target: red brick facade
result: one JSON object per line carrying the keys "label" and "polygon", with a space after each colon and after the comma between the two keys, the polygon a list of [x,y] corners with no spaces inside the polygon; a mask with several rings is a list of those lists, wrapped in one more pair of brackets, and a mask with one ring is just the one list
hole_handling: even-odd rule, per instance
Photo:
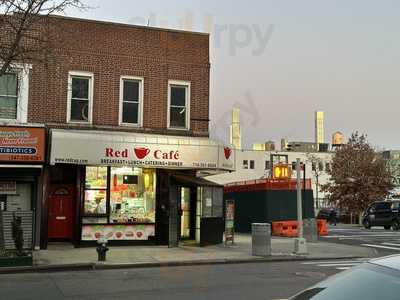
{"label": "red brick facade", "polygon": [[[43,123],[51,127],[79,127],[108,130],[118,130],[170,134],[178,134],[198,136],[208,136],[209,101],[209,76],[210,72],[209,51],[209,35],[203,34],[168,30],[58,17],[52,17],[56,33],[62,40],[46,64],[34,64],[31,71],[28,123]],[[86,71],[94,74],[93,118],[91,125],[77,125],[67,124],[68,76],[69,71]],[[124,75],[144,77],[143,128],[129,129],[119,127],[120,77]],[[168,80],[182,80],[191,82],[190,123],[190,131],[167,131]]]}

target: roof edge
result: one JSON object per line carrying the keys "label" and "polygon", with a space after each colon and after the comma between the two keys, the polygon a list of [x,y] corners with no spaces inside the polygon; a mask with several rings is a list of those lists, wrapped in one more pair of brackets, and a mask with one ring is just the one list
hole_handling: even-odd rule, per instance
{"label": "roof edge", "polygon": [[191,34],[205,36],[210,36],[210,33],[194,31],[181,30],[177,29],[172,29],[159,27],[140,25],[130,24],[110,21],[100,20],[82,18],[59,15],[53,14],[54,15],[49,15],[50,18],[62,19],[67,20],[77,21],[91,23],[101,24],[106,25],[110,25],[126,27],[152,30],[168,32],[176,33]]}

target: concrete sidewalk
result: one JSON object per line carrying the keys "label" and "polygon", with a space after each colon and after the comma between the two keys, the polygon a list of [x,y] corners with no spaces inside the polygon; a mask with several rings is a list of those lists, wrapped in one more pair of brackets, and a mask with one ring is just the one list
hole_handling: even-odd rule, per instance
{"label": "concrete sidewalk", "polygon": [[95,248],[74,248],[70,245],[64,244],[51,244],[48,249],[34,252],[34,267],[0,269],[0,273],[10,272],[47,271],[57,271],[83,269],[95,269],[149,267],[206,264],[236,263],[270,261],[304,260],[335,259],[366,258],[375,256],[374,250],[368,248],[322,242],[314,243],[308,243],[308,255],[300,256],[293,254],[295,240],[286,238],[272,238],[272,256],[264,257],[253,257],[251,251],[251,235],[235,235],[235,245],[220,245],[201,248],[196,246],[182,245],[178,248],[170,248],[162,246],[153,246],[111,247],[107,255],[107,261],[103,263],[97,262],[97,253]]}

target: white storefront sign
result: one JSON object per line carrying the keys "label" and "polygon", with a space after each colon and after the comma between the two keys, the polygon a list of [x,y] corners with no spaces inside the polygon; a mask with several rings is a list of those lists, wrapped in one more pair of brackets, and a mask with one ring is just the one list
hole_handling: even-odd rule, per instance
{"label": "white storefront sign", "polygon": [[206,138],[172,137],[149,135],[93,131],[51,130],[51,144],[50,163],[53,165],[58,163],[67,164],[111,166],[133,166],[151,168],[184,169],[197,169],[226,170],[230,171],[234,170],[234,151],[229,147],[214,142]]}

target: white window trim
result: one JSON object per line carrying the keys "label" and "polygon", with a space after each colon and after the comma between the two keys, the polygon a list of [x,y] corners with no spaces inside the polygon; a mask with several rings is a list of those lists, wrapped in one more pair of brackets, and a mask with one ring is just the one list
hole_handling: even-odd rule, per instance
{"label": "white window trim", "polygon": [[[144,91],[144,78],[142,77],[130,76],[121,76],[120,79],[120,83],[119,116],[119,124],[120,126],[133,127],[143,127],[143,113]],[[140,82],[139,87],[139,106],[138,119],[138,123],[124,123],[123,120],[123,84],[124,80],[133,80],[138,81]]]}
{"label": "white window trim", "polygon": [[[17,113],[16,119],[10,119],[0,118],[0,124],[21,124],[28,123],[28,112],[29,90],[29,79],[30,71],[32,68],[32,64],[23,64],[15,63],[10,65],[10,73],[16,73],[18,78],[18,82]],[[0,65],[1,67],[1,60]]]}
{"label": "white window trim", "polygon": [[[191,92],[191,82],[186,81],[174,80],[169,80],[168,83],[168,94],[167,123],[167,127],[168,129],[185,131],[190,130],[190,112]],[[184,86],[187,88],[186,101],[186,127],[184,128],[175,127],[171,127],[170,122],[170,114],[171,94],[171,86],[173,85],[177,85]]]}
{"label": "white window trim", "polygon": [[[80,124],[92,124],[93,110],[93,106],[94,84],[94,74],[90,72],[72,71],[71,70],[68,74],[68,88],[67,109],[67,123]],[[88,121],[71,121],[71,110],[72,88],[72,77],[87,77],[90,79],[89,82],[89,98],[88,117]]]}

